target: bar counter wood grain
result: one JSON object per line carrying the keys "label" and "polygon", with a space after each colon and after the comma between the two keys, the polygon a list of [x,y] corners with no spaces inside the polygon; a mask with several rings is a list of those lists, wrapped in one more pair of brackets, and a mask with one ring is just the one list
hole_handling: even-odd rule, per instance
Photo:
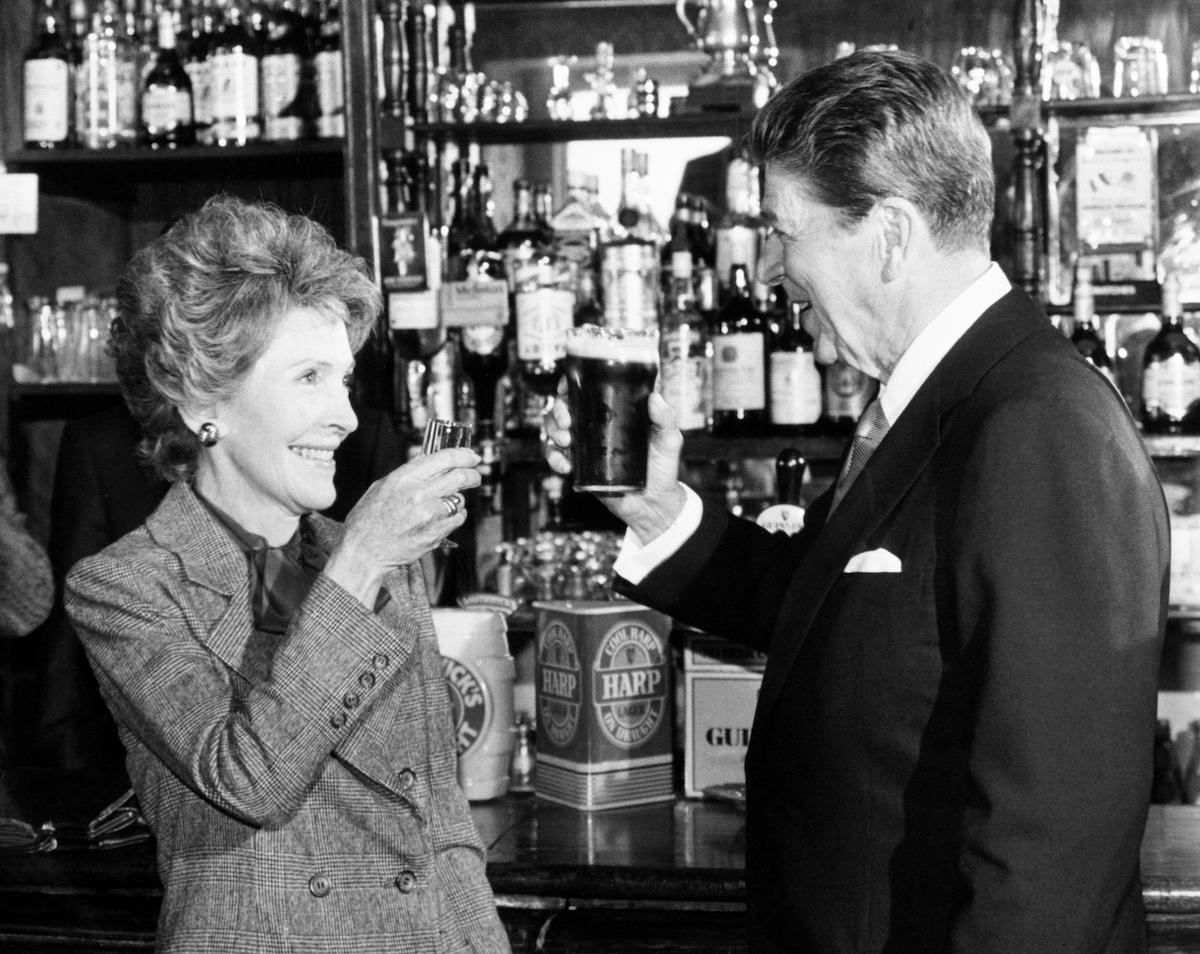
{"label": "bar counter wood grain", "polygon": [[[585,813],[526,796],[475,804],[472,811],[489,850],[489,874],[514,950],[599,954],[603,952],[744,952],[744,837],[742,813],[726,804],[680,799],[662,804]],[[0,854],[0,950],[38,952],[151,951],[161,893],[150,843],[117,849],[56,851],[32,855]],[[1200,806],[1152,807],[1142,850],[1144,887],[1153,953],[1200,952]],[[83,821],[117,796],[123,778],[95,779],[10,770],[0,775],[0,814],[18,815],[36,826],[45,820]]]}

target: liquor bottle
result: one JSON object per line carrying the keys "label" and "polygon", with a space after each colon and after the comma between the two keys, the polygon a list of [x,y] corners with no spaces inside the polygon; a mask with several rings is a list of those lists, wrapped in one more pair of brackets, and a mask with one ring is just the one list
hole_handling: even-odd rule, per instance
{"label": "liquor bottle", "polygon": [[798,450],[790,448],[782,449],[776,459],[776,503],[765,508],[756,518],[757,524],[772,532],[779,531],[792,535],[803,528],[804,509],[801,503],[801,498],[807,467],[806,461]]}
{"label": "liquor bottle", "polygon": [[86,127],[87,105],[87,87],[85,73],[83,67],[86,39],[89,33],[91,19],[88,0],[70,0],[69,11],[69,35],[68,48],[71,71],[71,96],[69,121],[71,128],[70,143],[75,146],[81,145],[83,137],[82,132]]}
{"label": "liquor bottle", "polygon": [[212,140],[218,146],[240,146],[262,138],[259,73],[260,51],[259,44],[247,25],[241,0],[224,0],[224,17],[210,48],[209,60],[212,72]]}
{"label": "liquor bottle", "polygon": [[24,93],[24,142],[28,149],[60,149],[70,146],[72,133],[71,82],[71,54],[58,9],[58,0],[37,0],[32,43],[25,54],[23,65]]}
{"label": "liquor bottle", "polygon": [[801,433],[810,429],[820,421],[822,410],[822,383],[820,371],[816,363],[812,339],[803,326],[802,317],[808,306],[805,302],[789,301],[785,317],[773,331],[768,349],[769,415],[772,430],[779,433]]}
{"label": "liquor bottle", "polygon": [[22,357],[19,345],[14,299],[8,280],[9,265],[0,260],[0,380],[7,381],[13,380],[13,367]]}
{"label": "liquor bottle", "polygon": [[1116,388],[1117,383],[1113,361],[1095,324],[1094,301],[1089,269],[1081,265],[1077,270],[1073,305],[1074,315],[1074,326],[1072,330],[1071,339],[1080,354],[1106,376]]}
{"label": "liquor bottle", "polygon": [[505,273],[508,277],[510,292],[515,293],[515,280],[519,264],[532,260],[547,244],[547,236],[535,218],[533,212],[532,187],[529,179],[519,178],[513,181],[513,219],[498,237],[498,245],[502,254]]}
{"label": "liquor bottle", "polygon": [[472,174],[469,159],[456,161],[453,171],[458,199],[447,241],[447,251],[454,298],[444,304],[443,317],[447,324],[460,325],[462,374],[472,383],[480,441],[494,440],[497,432],[497,390],[508,365],[508,351],[510,308],[508,292],[490,214],[490,180],[486,165],[479,165]]}
{"label": "liquor bottle", "polygon": [[342,67],[343,57],[340,0],[322,0],[319,27],[314,58],[314,65],[316,88],[316,136],[323,138],[343,138],[345,134],[345,97]]}
{"label": "liquor bottle", "polygon": [[551,250],[554,245],[554,236],[552,223],[553,213],[553,201],[549,185],[543,182],[539,182],[534,186],[533,197],[533,211],[534,219],[544,237],[544,247]]}
{"label": "liquor bottle", "polygon": [[578,170],[567,170],[567,196],[565,202],[553,215],[550,223],[552,228],[555,254],[561,259],[572,262],[578,271],[592,270],[600,243],[604,222],[595,213],[586,188],[586,176]]}
{"label": "liquor bottle", "polygon": [[1153,748],[1153,769],[1151,795],[1151,804],[1178,804],[1182,801],[1183,791],[1182,777],[1172,744],[1170,722],[1160,718],[1156,723]]}
{"label": "liquor bottle", "polygon": [[721,436],[750,436],[763,434],[767,428],[766,339],[764,323],[752,300],[749,269],[745,264],[735,263],[731,268],[729,298],[720,309],[710,334],[713,352],[713,434]]}
{"label": "liquor bottle", "polygon": [[708,203],[704,197],[692,195],[688,197],[688,231],[689,249],[692,253],[694,266],[698,267],[702,264],[710,269],[715,267],[715,255],[714,238],[711,232],[707,207]]}
{"label": "liquor bottle", "polygon": [[214,13],[213,0],[194,0],[189,27],[189,37],[184,57],[184,66],[192,83],[195,138],[198,143],[212,144],[212,64],[209,58],[212,46],[216,38],[216,22]]}
{"label": "liquor bottle", "polygon": [[262,122],[262,138],[267,141],[295,141],[306,137],[307,131],[307,116],[302,94],[302,78],[308,56],[308,45],[304,22],[297,9],[294,0],[278,0],[265,17],[260,70]]}
{"label": "liquor bottle", "polygon": [[192,85],[176,51],[175,21],[171,11],[164,9],[158,16],[158,51],[153,64],[146,76],[143,86],[141,116],[141,142],[154,148],[173,148],[194,144]]}
{"label": "liquor bottle", "polygon": [[822,415],[822,426],[830,431],[839,434],[852,433],[858,420],[877,390],[877,382],[866,374],[838,359],[826,368],[824,376]]}
{"label": "liquor bottle", "polygon": [[1142,364],[1142,422],[1145,432],[1179,434],[1191,429],[1190,423],[1185,423],[1190,408],[1200,397],[1200,348],[1189,338],[1184,329],[1178,277],[1169,273],[1163,285],[1162,323],[1159,331],[1147,345]]}
{"label": "liquor bottle", "polygon": [[435,82],[435,119],[443,122],[454,123],[472,123],[478,119],[478,99],[479,83],[478,76],[471,63],[469,30],[465,20],[467,13],[461,7],[456,13],[456,18],[446,30],[447,39],[448,63],[438,69]]}
{"label": "liquor bottle", "polygon": [[601,243],[609,241],[616,236],[616,226],[614,218],[599,200],[599,175],[594,173],[588,173],[585,177],[585,190],[596,220],[601,223],[599,239]]}
{"label": "liquor bottle", "polygon": [[515,305],[517,359],[521,380],[527,391],[544,399],[554,394],[565,365],[566,330],[573,326],[574,295],[551,255],[518,261],[515,279]]}
{"label": "liquor bottle", "polygon": [[607,323],[615,327],[641,330],[654,327],[658,319],[661,295],[659,250],[665,238],[649,210],[643,194],[641,158],[635,149],[623,148],[621,152],[621,196],[616,219],[617,237],[603,246],[601,263],[603,296]]}
{"label": "liquor bottle", "polygon": [[595,274],[591,268],[584,268],[577,273],[574,280],[575,294],[575,301],[573,322],[576,327],[586,324],[594,324],[603,325],[605,318],[603,308],[598,299],[595,280]]}
{"label": "liquor bottle", "polygon": [[669,305],[662,318],[659,338],[660,360],[659,389],[665,400],[674,409],[680,429],[684,434],[704,432],[710,424],[712,395],[710,371],[711,357],[703,322],[695,306],[691,272],[692,266],[690,253],[685,250],[674,253],[672,260],[672,285]]}
{"label": "liquor bottle", "polygon": [[[731,156],[726,173],[725,211],[718,218],[714,232],[716,274],[719,282],[732,274],[731,266],[738,263],[746,265],[751,275],[755,274],[759,241],[758,227],[759,197],[758,171],[744,152],[737,150]],[[731,290],[727,288],[718,288],[718,304],[722,304]]]}
{"label": "liquor bottle", "polygon": [[137,137],[137,124],[139,84],[136,49],[125,29],[117,0],[102,0],[100,7],[93,14],[90,28],[84,43],[84,53],[81,64],[82,78],[82,144],[88,148],[107,148],[135,144]]}
{"label": "liquor bottle", "polygon": [[443,265],[439,238],[430,225],[424,200],[425,190],[419,184],[424,181],[423,156],[410,153],[389,170],[395,180],[394,205],[380,222],[384,237],[382,269],[382,281],[396,381],[394,392],[403,427],[418,430],[423,426],[427,411],[427,391],[430,359],[446,345],[446,329],[441,320],[439,294]]}

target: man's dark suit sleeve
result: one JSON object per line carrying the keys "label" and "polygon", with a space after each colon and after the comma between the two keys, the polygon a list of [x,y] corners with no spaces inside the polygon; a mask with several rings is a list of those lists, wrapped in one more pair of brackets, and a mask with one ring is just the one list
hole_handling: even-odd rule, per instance
{"label": "man's dark suit sleeve", "polygon": [[967,797],[959,862],[960,887],[948,950],[963,954],[1140,949],[1139,940],[1112,938],[1114,927],[1095,913],[1140,907],[1140,883],[1127,862],[1139,852],[1149,792],[1155,692],[1167,572],[1168,528],[1161,491],[1131,423],[1114,425],[1114,404],[1067,392],[1056,402],[1040,397],[1008,404],[983,420],[953,505],[952,604],[963,657],[977,678],[969,722]]}

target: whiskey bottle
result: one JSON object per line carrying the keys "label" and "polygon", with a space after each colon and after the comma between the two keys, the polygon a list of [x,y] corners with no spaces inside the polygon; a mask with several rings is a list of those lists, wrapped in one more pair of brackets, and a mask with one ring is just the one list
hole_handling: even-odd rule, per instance
{"label": "whiskey bottle", "polygon": [[719,311],[710,335],[713,349],[713,434],[721,436],[752,436],[764,433],[767,425],[766,356],[766,336],[762,316],[754,306],[751,295],[749,270],[745,264],[737,263],[731,267],[729,298]]}
{"label": "whiskey bottle", "polygon": [[129,145],[136,143],[139,88],[136,48],[125,29],[117,0],[102,0],[100,7],[93,13],[91,26],[85,40],[82,61],[82,110],[83,126],[81,140],[84,147],[97,149]]}
{"label": "whiskey bottle", "polygon": [[24,141],[27,149],[60,149],[70,146],[72,133],[71,82],[71,55],[56,0],[37,0],[32,43],[25,54],[23,66],[24,92]]}
{"label": "whiskey bottle", "polygon": [[343,59],[340,0],[322,0],[314,62],[316,93],[316,136],[323,138],[343,138],[345,134],[345,97],[342,65]]}
{"label": "whiskey bottle", "polygon": [[692,264],[690,252],[683,250],[672,255],[672,284],[668,307],[662,317],[659,340],[660,360],[659,386],[662,395],[675,412],[680,430],[685,434],[705,432],[710,424],[712,396],[710,369],[711,361],[706,332],[700,315],[696,308],[692,284]]}
{"label": "whiskey bottle", "polygon": [[241,146],[260,139],[262,134],[259,74],[260,48],[257,40],[247,25],[241,0],[224,0],[224,19],[211,46],[209,58],[212,72],[212,139],[218,146]]}
{"label": "whiskey bottle", "polygon": [[1143,358],[1142,375],[1142,422],[1145,432],[1159,434],[1180,434],[1192,429],[1190,421],[1185,423],[1189,411],[1200,397],[1200,350],[1184,330],[1178,277],[1169,273],[1163,286],[1162,322],[1159,331],[1147,345]]}
{"label": "whiskey bottle", "polygon": [[170,10],[160,11],[158,22],[158,51],[143,83],[140,142],[153,148],[173,148],[190,145],[194,142],[192,85],[176,50],[176,38],[174,18]]}
{"label": "whiskey bottle", "polygon": [[305,138],[307,121],[302,94],[302,79],[308,56],[308,45],[304,22],[295,6],[294,0],[280,0],[269,10],[265,19],[260,70],[262,122],[262,138],[267,141],[294,141]]}
{"label": "whiskey bottle", "polygon": [[1077,271],[1073,305],[1074,319],[1071,340],[1082,357],[1094,366],[1116,386],[1117,384],[1113,362],[1107,350],[1105,343],[1096,326],[1095,317],[1093,292],[1090,279],[1090,270],[1081,266]]}
{"label": "whiskey bottle", "polygon": [[822,409],[822,383],[820,371],[816,363],[812,338],[803,327],[802,318],[808,306],[805,302],[788,301],[786,310],[777,327],[773,328],[768,352],[769,416],[772,430],[778,433],[804,433],[819,422]]}
{"label": "whiskey bottle", "polygon": [[184,57],[184,67],[192,84],[195,139],[199,144],[212,144],[212,65],[210,58],[211,47],[216,38],[216,25],[213,0],[194,0],[189,27],[189,37]]}

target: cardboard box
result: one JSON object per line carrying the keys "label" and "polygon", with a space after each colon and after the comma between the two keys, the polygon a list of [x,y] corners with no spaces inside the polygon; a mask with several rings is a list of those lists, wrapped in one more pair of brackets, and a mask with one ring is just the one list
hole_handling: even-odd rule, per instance
{"label": "cardboard box", "polygon": [[730,670],[762,672],[766,663],[766,654],[755,651],[739,643],[710,635],[696,630],[683,629],[683,657],[682,664],[685,671],[721,671]]}
{"label": "cardboard box", "polygon": [[745,782],[744,762],[763,674],[744,670],[733,671],[691,671],[684,674],[686,708],[683,788],[686,796],[700,797],[707,786]]}
{"label": "cardboard box", "polygon": [[674,797],[673,771],[670,618],[632,602],[549,601],[537,603],[535,686],[537,749],[536,795],[551,801],[588,810],[668,800]]}

